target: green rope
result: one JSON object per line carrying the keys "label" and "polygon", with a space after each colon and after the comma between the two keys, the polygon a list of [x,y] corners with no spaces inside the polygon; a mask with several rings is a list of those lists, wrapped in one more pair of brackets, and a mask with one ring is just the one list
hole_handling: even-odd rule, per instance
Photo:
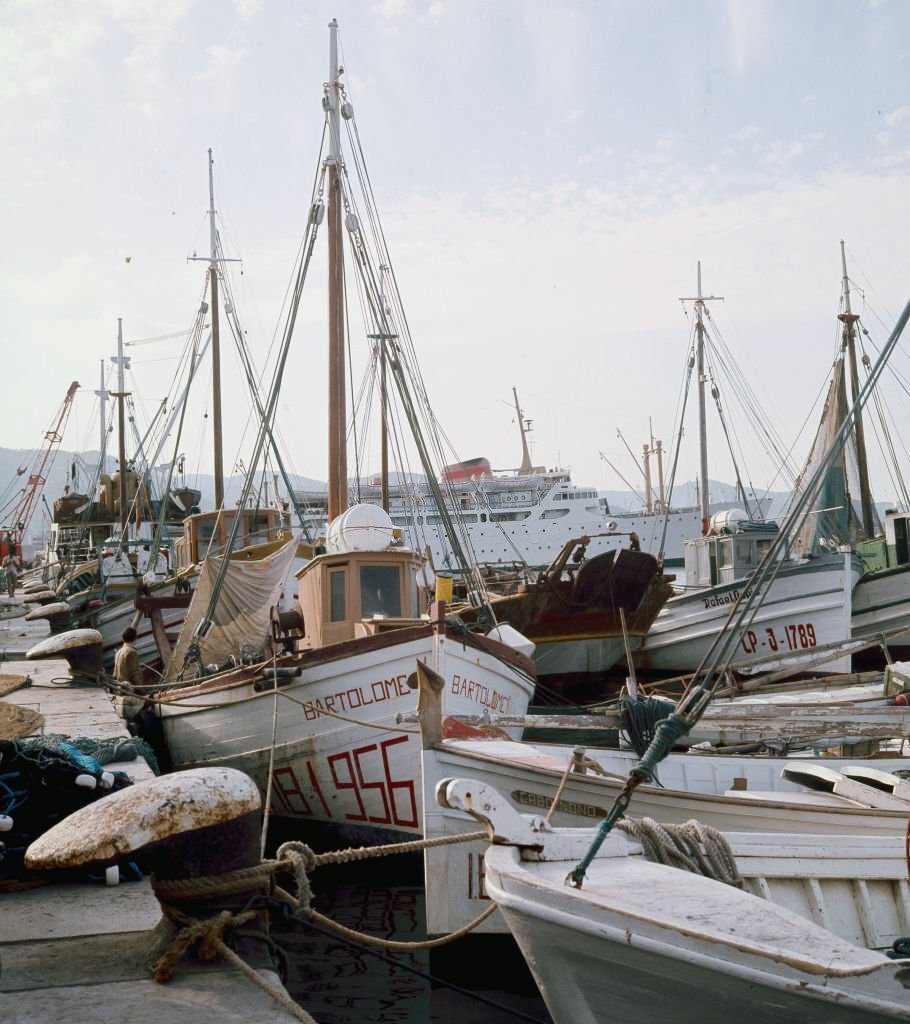
{"label": "green rope", "polygon": [[596,834],[586,854],[566,879],[575,887],[581,888],[588,868],[608,835],[625,813],[635,789],[643,782],[652,782],[657,764],[667,755],[679,739],[688,733],[691,723],[674,711],[659,722],[656,728],[654,738],[645,753],[631,770],[625,786],[605,818],[601,821]]}

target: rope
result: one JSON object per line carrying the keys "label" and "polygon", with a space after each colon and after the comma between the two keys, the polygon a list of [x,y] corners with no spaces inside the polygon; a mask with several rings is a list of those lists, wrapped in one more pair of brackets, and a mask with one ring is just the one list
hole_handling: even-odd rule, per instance
{"label": "rope", "polygon": [[[266,792],[262,815],[262,821],[260,847],[260,859],[264,859],[266,848],[272,801],[274,764],[276,749],[278,717],[278,686],[276,685],[273,706],[272,735],[270,745]],[[273,678],[277,680],[276,653],[273,647],[272,664],[272,670]]]}
{"label": "rope", "polygon": [[343,937],[356,940],[365,944],[379,947],[386,950],[401,952],[408,952],[433,949],[452,942],[468,934],[494,913],[498,908],[497,904],[492,904],[460,929],[437,938],[417,941],[400,941],[383,939],[350,929],[333,921],[316,911],[310,911],[307,917]]}
{"label": "rope", "polygon": [[676,825],[663,825],[650,818],[637,820],[627,819],[617,822],[616,827],[640,843],[648,860],[685,870],[741,888],[742,882],[731,847],[723,835],[718,831],[695,820]]}
{"label": "rope", "polygon": [[555,811],[570,774],[574,768],[580,771],[582,770],[582,760],[584,757],[584,750],[581,746],[573,749],[573,755],[566,766],[552,801],[544,819],[549,823]]}
{"label": "rope", "polygon": [[171,980],[176,965],[191,945],[198,944],[198,953],[202,959],[213,959],[218,953],[239,970],[243,975],[269,995],[295,1018],[308,1024],[316,1024],[315,1019],[305,1010],[293,1001],[286,991],[271,982],[256,971],[223,941],[223,935],[226,929],[244,924],[255,918],[258,912],[250,910],[234,916],[230,911],[221,911],[216,917],[206,920],[198,920],[183,914],[174,907],[163,905],[162,910],[170,919],[183,926],[153,968],[155,980],[161,984]]}
{"label": "rope", "polygon": [[[281,690],[268,689],[237,699],[230,706],[235,707],[248,702],[267,698],[275,693],[286,699],[318,714],[367,728],[404,734],[419,735],[419,730],[387,725],[346,716],[319,706],[310,701],[301,700]],[[196,702],[189,703],[186,698],[165,698],[150,694],[142,696],[146,703],[181,708],[187,710],[203,710],[224,708],[223,702],[204,703]],[[136,694],[121,685],[111,677],[103,675],[101,682],[109,692],[123,696],[135,696]],[[174,689],[173,684],[168,684],[168,689]]]}
{"label": "rope", "polygon": [[[292,841],[279,846],[276,859],[218,875],[190,879],[162,880],[151,877],[152,887],[165,915],[179,926],[179,930],[153,967],[155,980],[162,983],[171,979],[178,963],[190,947],[195,945],[200,959],[211,959],[220,954],[300,1020],[315,1024],[312,1018],[279,989],[243,961],[223,940],[226,930],[240,927],[257,917],[257,910],[247,909],[237,914],[225,909],[204,921],[185,914],[168,901],[182,902],[191,899],[221,897],[245,893],[258,888],[272,893],[292,908],[295,914],[344,938],[391,951],[404,952],[436,948],[462,938],[494,913],[498,906],[492,904],[460,929],[433,939],[406,942],[383,939],[342,926],[311,907],[312,895],[308,872],[321,865],[345,863],[378,856],[489,838],[486,831],[365,848],[360,848],[317,855],[304,843]],[[294,878],[293,894],[274,883],[273,876],[281,872],[288,872]]]}

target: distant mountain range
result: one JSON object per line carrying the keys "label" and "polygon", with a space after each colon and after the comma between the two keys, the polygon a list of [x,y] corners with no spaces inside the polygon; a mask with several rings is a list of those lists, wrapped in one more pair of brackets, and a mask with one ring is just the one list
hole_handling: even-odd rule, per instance
{"label": "distant mountain range", "polygon": [[[29,532],[35,537],[41,536],[49,519],[49,511],[55,499],[62,494],[65,486],[78,493],[89,493],[99,457],[98,451],[75,452],[60,450],[56,454],[53,464],[47,475],[42,494],[43,499],[34,511]],[[28,478],[34,467],[35,451],[0,448],[0,508],[4,507],[12,498],[26,486]],[[214,504],[214,477],[203,473],[195,477],[176,478],[178,483],[199,489],[202,493],[201,506],[210,509]],[[238,474],[225,478],[225,494],[228,504],[239,499],[245,479]],[[309,490],[325,488],[325,483],[307,477],[289,474],[294,489]],[[106,462],[107,473],[112,474],[116,468],[116,461],[108,455]],[[162,481],[166,478],[167,468],[163,467],[156,472]],[[274,497],[271,476],[268,480],[269,498]],[[279,476],[279,491],[284,494],[284,485]]]}
{"label": "distant mountain range", "polygon": [[[49,518],[49,509],[67,484],[73,490],[85,493],[90,486],[93,473],[98,461],[98,451],[75,452],[62,450],[57,452],[43,491],[43,501],[34,513],[30,533],[36,537],[41,535]],[[35,458],[35,451],[0,448],[0,509],[25,486]],[[606,498],[612,512],[635,511],[641,508],[641,499],[630,491],[602,490],[600,496]],[[195,477],[188,476],[177,481],[202,491],[201,506],[210,509],[214,503],[214,480],[210,474],[201,474]],[[694,482],[687,482],[674,488],[670,504],[679,507],[691,506],[697,503],[697,490]],[[709,489],[712,502],[736,501],[736,489],[732,484],[711,480]],[[769,492],[765,509],[766,516],[779,516],[788,498],[788,491]],[[243,476],[233,475],[225,479],[226,500],[230,503],[239,499],[243,486]],[[326,482],[298,475],[289,475],[296,490],[325,490]],[[115,461],[108,455],[107,471],[112,474],[116,467]],[[272,480],[268,479],[269,497],[273,497]],[[279,492],[283,495],[285,491],[283,482],[279,477]],[[162,479],[167,472],[163,467],[160,471]]]}

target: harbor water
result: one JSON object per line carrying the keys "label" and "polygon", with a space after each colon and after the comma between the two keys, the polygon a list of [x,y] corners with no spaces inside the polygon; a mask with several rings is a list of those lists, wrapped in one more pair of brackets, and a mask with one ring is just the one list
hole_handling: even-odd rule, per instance
{"label": "harbor water", "polygon": [[[494,1024],[514,1024],[521,1021],[550,1024],[551,1018],[519,951],[509,935],[466,936],[442,947],[391,953],[313,926],[287,921],[275,921],[271,935],[286,956],[286,984],[294,999],[322,1024],[462,1024],[466,1020]],[[370,862],[319,869],[311,874],[314,908],[344,927],[384,939],[418,943],[427,939],[419,858],[396,858],[395,866]]]}

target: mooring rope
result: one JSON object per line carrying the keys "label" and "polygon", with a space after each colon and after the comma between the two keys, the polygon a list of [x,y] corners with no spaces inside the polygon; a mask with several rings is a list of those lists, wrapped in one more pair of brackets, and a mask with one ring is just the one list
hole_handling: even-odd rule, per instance
{"label": "mooring rope", "polygon": [[645,859],[685,870],[740,888],[743,883],[733,852],[726,838],[715,829],[693,819],[681,824],[661,824],[650,818],[634,819],[623,818],[616,823],[616,827],[642,844]]}
{"label": "mooring rope", "polygon": [[[345,938],[397,952],[431,949],[450,943],[466,935],[495,912],[497,905],[493,903],[471,921],[454,931],[432,939],[405,942],[380,938],[345,927],[313,909],[309,872],[320,866],[353,862],[373,857],[412,852],[445,845],[489,839],[487,831],[480,831],[373,847],[363,847],[317,854],[304,843],[293,841],[281,844],[275,858],[250,867],[220,874],[189,879],[163,880],[152,877],[151,884],[165,914],[182,927],[155,966],[155,980],[166,981],[171,977],[178,962],[191,945],[198,944],[201,958],[211,958],[213,949],[225,956],[233,963],[241,959],[224,944],[222,936],[227,928],[235,928],[252,920],[256,911],[245,911],[237,915],[225,910],[204,921],[189,917],[171,903],[201,898],[209,899],[253,892],[270,893],[290,906],[295,913]],[[281,994],[245,963],[244,973],[281,1002]],[[293,876],[295,893],[291,893],[275,883],[274,876],[282,872]],[[298,1019],[312,1021],[309,1016]]]}
{"label": "mooring rope", "polygon": [[201,959],[212,959],[218,953],[239,970],[243,975],[269,995],[294,1017],[306,1024],[317,1024],[314,1018],[293,1000],[284,988],[276,985],[264,977],[239,956],[223,939],[224,932],[229,928],[234,928],[249,922],[257,916],[257,911],[247,911],[236,915],[224,910],[211,919],[201,920],[189,917],[175,908],[162,904],[162,910],[172,921],[182,926],[153,969],[155,981],[165,983],[171,979],[178,962],[191,945],[197,944]]}

